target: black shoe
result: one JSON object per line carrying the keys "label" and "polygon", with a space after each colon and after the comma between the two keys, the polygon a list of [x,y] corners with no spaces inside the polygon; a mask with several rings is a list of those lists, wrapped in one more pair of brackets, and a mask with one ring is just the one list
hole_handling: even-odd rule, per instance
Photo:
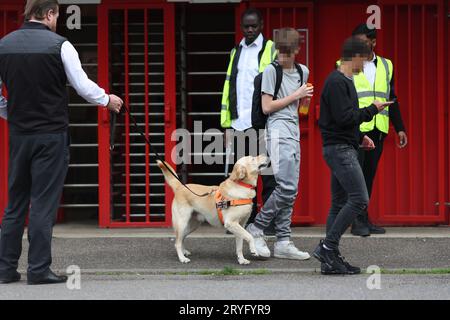
{"label": "black shoe", "polygon": [[[342,264],[340,260],[337,256],[335,250],[328,250],[323,247],[323,240],[321,240],[319,244],[313,252],[313,256],[325,265],[323,268],[327,273],[323,274],[348,274],[347,268]],[[322,271],[322,266],[320,270]]]}
{"label": "black shoe", "polygon": [[330,267],[326,264],[325,263],[321,263],[321,274],[325,275],[329,275],[342,274],[338,272],[337,271],[337,270]]}
{"label": "black shoe", "polygon": [[386,232],[386,230],[384,228],[374,225],[369,221],[368,224],[369,232],[372,234],[385,234]]}
{"label": "black shoe", "polygon": [[346,260],[341,254],[339,250],[337,250],[336,253],[341,262],[346,268],[348,272],[348,274],[359,274],[361,273],[361,269],[358,267],[350,265]]}
{"label": "black shoe", "polygon": [[11,275],[7,276],[0,276],[0,284],[5,284],[12,283],[20,281],[21,277],[20,272],[19,274],[16,270],[15,273]]}
{"label": "black shoe", "polygon": [[370,236],[370,232],[368,224],[365,219],[361,218],[362,217],[357,217],[353,223],[351,229],[351,233],[356,236],[360,236],[365,237]]}
{"label": "black shoe", "polygon": [[28,277],[27,284],[30,285],[48,284],[52,284],[63,283],[67,281],[67,276],[58,276],[50,270],[47,276],[45,276],[41,278],[30,279],[30,277]]}

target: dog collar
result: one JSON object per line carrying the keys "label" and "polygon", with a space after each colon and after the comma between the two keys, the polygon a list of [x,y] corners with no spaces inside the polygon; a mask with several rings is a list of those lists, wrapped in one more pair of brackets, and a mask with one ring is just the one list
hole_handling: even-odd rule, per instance
{"label": "dog collar", "polygon": [[235,183],[246,188],[252,189],[256,189],[254,188],[256,187],[250,184],[245,183],[241,181],[231,180]]}

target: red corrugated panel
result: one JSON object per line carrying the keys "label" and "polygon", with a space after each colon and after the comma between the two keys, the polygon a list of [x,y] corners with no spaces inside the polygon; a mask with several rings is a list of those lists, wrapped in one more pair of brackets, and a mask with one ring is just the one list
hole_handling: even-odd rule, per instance
{"label": "red corrugated panel", "polygon": [[[445,4],[443,0],[388,0],[379,2],[382,11],[382,27],[379,31],[376,53],[392,60],[394,64],[395,82],[403,118],[408,131],[409,145],[403,150],[396,148],[396,135],[393,127],[385,143],[385,149],[378,171],[370,206],[370,216],[373,221],[382,224],[436,224],[448,222],[448,170],[449,166],[448,111],[448,79],[445,74],[448,52],[445,48],[447,29]],[[318,224],[325,224],[330,200],[329,171],[322,159],[320,134],[317,125],[319,96],[324,81],[339,57],[341,44],[357,24],[365,21],[368,16],[365,9],[374,2],[333,1],[309,2],[269,2],[253,0],[249,5],[263,10],[265,35],[272,38],[273,29],[283,27],[309,28],[310,56],[308,67],[312,73],[310,80],[315,84],[316,98],[308,119],[301,121],[302,143],[301,176],[299,186],[299,197],[294,207],[293,220],[295,224],[312,222]]]}

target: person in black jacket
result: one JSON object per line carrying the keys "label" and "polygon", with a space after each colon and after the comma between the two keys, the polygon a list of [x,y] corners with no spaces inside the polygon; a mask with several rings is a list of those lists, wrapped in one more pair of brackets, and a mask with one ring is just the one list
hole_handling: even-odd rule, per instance
{"label": "person in black jacket", "polygon": [[353,37],[345,40],[341,54],[341,64],[339,70],[334,70],[326,79],[321,96],[319,125],[323,141],[323,156],[331,171],[331,186],[332,202],[327,221],[326,238],[321,241],[313,253],[313,256],[322,262],[321,269],[322,274],[353,274],[360,273],[360,268],[352,266],[344,259],[339,250],[339,242],[342,235],[358,215],[363,214],[367,207],[369,201],[369,197],[362,170],[358,160],[358,149],[360,145],[366,149],[374,149],[374,143],[369,137],[361,133],[359,127],[362,122],[370,121],[377,114],[392,102],[382,103],[376,100],[369,106],[365,108],[359,108],[357,93],[351,76],[358,73],[362,70],[364,61],[368,59],[370,50],[364,41]]}

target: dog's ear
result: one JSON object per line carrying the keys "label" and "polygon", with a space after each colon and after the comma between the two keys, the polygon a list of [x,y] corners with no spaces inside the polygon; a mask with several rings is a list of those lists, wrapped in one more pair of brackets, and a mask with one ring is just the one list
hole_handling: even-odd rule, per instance
{"label": "dog's ear", "polygon": [[237,164],[236,164],[233,169],[232,174],[231,172],[230,179],[233,180],[243,180],[245,177],[247,173],[246,169],[244,166]]}

